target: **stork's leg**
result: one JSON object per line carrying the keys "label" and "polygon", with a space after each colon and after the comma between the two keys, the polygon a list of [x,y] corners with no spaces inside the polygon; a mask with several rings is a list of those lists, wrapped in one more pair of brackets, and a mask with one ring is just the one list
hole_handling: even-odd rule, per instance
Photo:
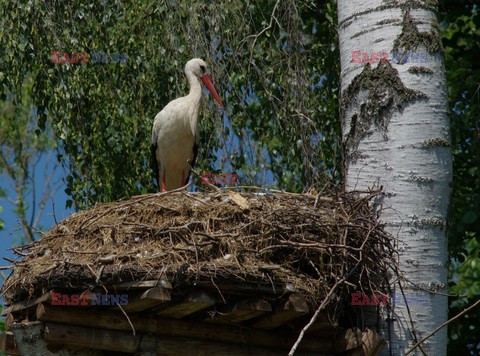
{"label": "stork's leg", "polygon": [[185,179],[185,173],[183,170],[182,172],[181,187],[182,187],[186,184]]}
{"label": "stork's leg", "polygon": [[165,177],[165,173],[162,178],[162,185],[161,190],[162,192],[166,192],[167,191],[166,186]]}

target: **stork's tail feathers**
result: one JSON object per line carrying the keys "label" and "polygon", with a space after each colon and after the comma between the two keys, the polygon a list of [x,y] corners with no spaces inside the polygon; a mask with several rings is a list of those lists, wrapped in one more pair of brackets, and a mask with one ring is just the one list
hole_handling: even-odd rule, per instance
{"label": "stork's tail feathers", "polygon": [[151,147],[151,159],[150,164],[156,178],[157,187],[157,191],[159,191],[161,187],[161,185],[159,173],[159,163],[157,160],[156,153],[158,145],[156,144],[152,144]]}
{"label": "stork's tail feathers", "polygon": [[186,179],[184,180],[184,184],[187,184],[190,178],[191,172],[191,170],[195,165],[198,153],[198,148],[199,150],[198,144],[199,143],[195,142],[193,148],[193,159],[189,162],[190,168],[188,171],[188,173]]}

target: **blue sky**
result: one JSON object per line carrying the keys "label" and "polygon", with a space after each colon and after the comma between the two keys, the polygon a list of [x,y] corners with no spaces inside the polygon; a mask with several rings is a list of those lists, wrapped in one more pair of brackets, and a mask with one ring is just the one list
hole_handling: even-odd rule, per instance
{"label": "blue sky", "polygon": [[[0,257],[16,258],[12,251],[7,248],[20,244],[24,235],[21,225],[14,211],[15,205],[6,198],[0,198],[0,206],[4,209],[0,214],[0,219],[2,219],[5,225],[4,229],[0,231]],[[73,210],[64,208],[67,197],[64,186],[61,180],[64,172],[59,166],[54,173],[52,181],[57,189],[48,200],[41,216],[39,225],[42,231],[47,231],[56,224],[53,213],[53,205],[55,208],[55,214],[57,221],[62,220],[72,214]],[[44,154],[37,165],[35,172],[36,180],[37,202],[39,198],[44,184],[44,175],[50,171],[54,165],[56,157],[55,154],[50,155]],[[0,182],[0,187],[5,190],[8,196],[15,199],[15,193],[10,184],[6,176],[2,174]],[[4,266],[9,265],[9,262],[2,259],[0,265]],[[32,195],[30,193],[29,198],[29,202],[31,202]],[[31,213],[31,207],[28,211],[28,217]],[[4,271],[8,276],[8,269]],[[0,280],[3,284],[3,275]]]}
{"label": "blue sky", "polygon": [[[4,209],[0,214],[0,218],[4,223],[4,229],[0,231],[0,257],[19,258],[10,251],[8,247],[20,245],[25,241],[23,229],[14,210],[15,206],[8,198],[16,199],[15,192],[11,185],[7,176],[2,174],[0,182],[0,188],[6,192],[8,197],[0,198],[0,206]],[[56,189],[48,199],[40,218],[39,229],[44,232],[48,232],[55,224],[55,218],[58,223],[72,214],[74,210],[65,208],[65,203],[69,196],[64,192],[65,186],[61,180],[66,174],[61,167],[57,166],[54,172],[52,182]],[[228,144],[217,150],[215,152],[217,159],[214,164],[215,168],[219,169],[224,173],[232,173],[232,168],[229,162],[228,155],[239,150],[239,138],[235,135],[229,119],[225,112],[222,116],[222,122],[223,126],[221,134],[224,134],[225,127],[229,129],[229,135],[225,137]],[[35,169],[37,202],[41,199],[41,194],[44,183],[44,176],[50,174],[56,165],[56,152],[47,152],[42,155]],[[260,177],[257,172],[255,175],[255,180],[259,179],[268,185],[274,184],[274,178],[272,172],[267,168]],[[246,177],[253,172],[238,172],[240,176],[239,184],[249,184]],[[29,192],[27,204],[32,205],[32,193]],[[4,266],[9,265],[9,262],[2,259],[0,265]],[[27,216],[30,217],[32,211],[30,205]],[[3,276],[0,275],[0,283],[3,283]],[[9,271],[5,269],[4,273],[8,275]],[[231,147],[228,151],[225,146]],[[268,162],[266,155],[264,159]],[[254,179],[253,176],[247,179]]]}

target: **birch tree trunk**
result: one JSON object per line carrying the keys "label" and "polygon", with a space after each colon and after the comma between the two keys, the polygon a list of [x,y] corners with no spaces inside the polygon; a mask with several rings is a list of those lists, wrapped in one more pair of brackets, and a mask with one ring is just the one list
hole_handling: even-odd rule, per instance
{"label": "birch tree trunk", "polygon": [[[436,19],[437,0],[411,0],[407,1],[385,0],[338,0],[338,17],[341,70],[341,110],[345,155],[345,182],[347,190],[372,188],[382,186],[385,192],[380,218],[390,233],[398,238],[399,265],[402,278],[390,280],[394,293],[401,293],[399,282],[407,296],[423,294],[429,303],[410,303],[409,308],[412,320],[405,305],[395,305],[389,318],[382,312],[382,331],[385,338],[390,339],[390,344],[383,349],[382,354],[402,355],[418,340],[447,320],[447,297],[438,293],[447,293],[447,271],[448,259],[446,239],[447,212],[450,198],[450,183],[452,174],[446,78],[438,23]],[[445,327],[422,345],[423,351],[429,355],[446,355],[447,331]],[[413,354],[422,354],[418,347]],[[410,53],[401,56],[393,52]]]}

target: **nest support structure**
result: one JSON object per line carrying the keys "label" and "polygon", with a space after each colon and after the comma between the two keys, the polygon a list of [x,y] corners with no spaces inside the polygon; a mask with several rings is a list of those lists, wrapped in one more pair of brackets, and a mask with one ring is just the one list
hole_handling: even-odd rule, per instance
{"label": "nest support structure", "polygon": [[[89,322],[99,329],[115,330],[120,323],[128,329],[143,328],[135,323],[136,318],[159,316],[180,324],[195,321],[214,328],[223,324],[227,328],[241,327],[267,333],[274,329],[293,335],[306,324],[315,310],[322,307],[322,314],[309,333],[321,331],[330,344],[323,349],[326,353],[341,348],[329,335],[343,328],[338,322],[347,311],[351,293],[385,294],[385,276],[395,254],[393,239],[378,221],[372,202],[381,192],[356,192],[325,196],[284,193],[239,193],[235,192],[193,193],[177,191],[139,196],[111,203],[99,204],[88,210],[76,213],[61,222],[39,240],[31,244],[13,248],[22,258],[13,262],[11,274],[1,289],[7,306],[2,313],[10,316],[11,325],[21,321],[40,323],[41,334],[55,338],[69,327],[79,327],[93,306],[90,301],[88,307],[52,306],[52,292],[68,294],[96,293],[128,295],[128,304],[100,310]],[[282,343],[266,341],[270,335],[264,335],[263,340],[247,342],[260,348],[291,346],[293,339],[287,336]],[[118,311],[116,325],[98,325],[99,321]],[[318,352],[320,346],[306,343],[298,352]],[[131,346],[114,351],[130,352],[143,343],[134,339]],[[238,339],[219,336],[221,343],[242,342]],[[187,330],[170,336],[187,338]],[[358,348],[362,337],[354,333]],[[341,343],[348,339],[344,331]],[[98,350],[109,350],[99,345]],[[57,338],[50,343],[58,344]]]}

